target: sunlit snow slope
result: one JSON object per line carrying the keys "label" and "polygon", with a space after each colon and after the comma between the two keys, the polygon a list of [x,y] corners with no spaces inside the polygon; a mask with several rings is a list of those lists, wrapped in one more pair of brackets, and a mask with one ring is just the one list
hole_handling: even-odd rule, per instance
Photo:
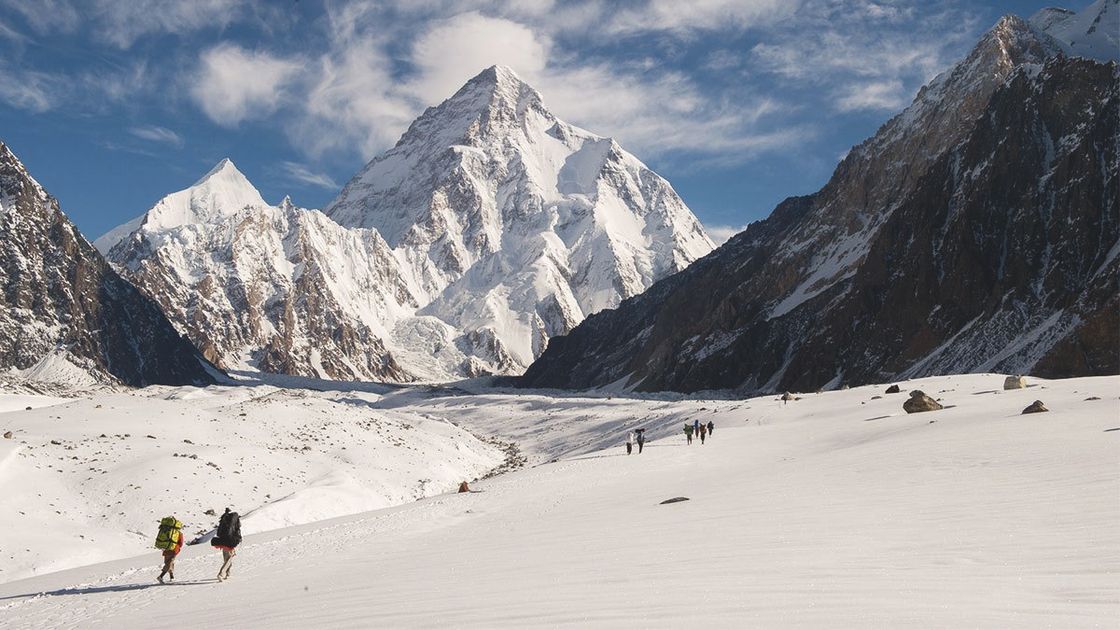
{"label": "sunlit snow slope", "polygon": [[[553,416],[581,432],[593,426],[610,447],[475,484],[482,494],[445,494],[400,507],[246,538],[227,583],[213,581],[221,558],[209,548],[186,549],[174,585],[157,586],[158,555],[154,550],[138,557],[0,586],[0,624],[7,628],[333,627],[530,627],[1111,628],[1120,614],[1120,510],[1115,441],[1120,438],[1119,376],[1031,382],[1029,389],[1003,392],[1000,374],[924,378],[901,384],[940,398],[946,410],[906,416],[900,409],[906,394],[884,395],[882,385],[804,396],[785,405],[772,397],[741,401],[601,400],[489,394],[490,419],[463,394],[409,403],[410,409],[451,413],[494,428],[513,425],[526,444],[536,443],[527,418]],[[629,458],[621,447],[622,430],[641,424],[658,428],[660,438]],[[678,426],[694,416],[718,427],[708,443],[686,446]],[[1023,416],[1020,410],[1039,398],[1053,411]],[[678,495],[691,500],[663,506],[661,501]]]}

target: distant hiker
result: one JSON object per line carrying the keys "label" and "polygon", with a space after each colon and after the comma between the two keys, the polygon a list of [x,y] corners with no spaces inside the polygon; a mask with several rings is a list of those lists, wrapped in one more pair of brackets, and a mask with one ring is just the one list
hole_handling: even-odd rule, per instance
{"label": "distant hiker", "polygon": [[687,444],[692,444],[693,429],[693,425],[686,423],[684,426],[684,432],[686,436]]}
{"label": "distant hiker", "polygon": [[698,419],[695,419],[693,423],[693,430],[694,434],[698,435],[700,431],[700,423]]}
{"label": "distant hiker", "polygon": [[239,517],[238,513],[232,511],[227,507],[218,524],[215,535],[210,542],[212,546],[221,550],[224,558],[216,579],[222,581],[229,578],[229,573],[233,557],[236,555],[236,548],[242,540]]}
{"label": "distant hiker", "polygon": [[705,424],[700,424],[699,429],[699,434],[702,445],[704,444],[707,433],[707,428]]}
{"label": "distant hiker", "polygon": [[639,454],[643,453],[642,452],[645,440],[645,429],[640,427],[637,431],[637,441]]}
{"label": "distant hiker", "polygon": [[633,431],[627,432],[626,443],[626,450],[628,456],[632,453],[632,449],[635,436]]}
{"label": "distant hiker", "polygon": [[707,431],[709,438],[714,432],[714,425],[713,421],[709,421],[707,424]]}
{"label": "distant hiker", "polygon": [[469,493],[470,489],[467,481],[463,480],[460,484],[458,489],[458,493]]}
{"label": "distant hiker", "polygon": [[163,550],[164,565],[157,579],[160,583],[164,583],[164,576],[168,575],[170,579],[174,581],[174,562],[182,547],[184,542],[182,531],[183,524],[173,516],[162,518],[155,543],[155,547]]}

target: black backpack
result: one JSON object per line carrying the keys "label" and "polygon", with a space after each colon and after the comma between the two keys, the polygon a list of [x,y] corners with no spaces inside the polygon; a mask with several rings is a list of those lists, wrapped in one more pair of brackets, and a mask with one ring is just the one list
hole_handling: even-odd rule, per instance
{"label": "black backpack", "polygon": [[226,512],[221,518],[214,537],[213,542],[225,546],[235,547],[241,542],[242,538],[240,530],[240,521],[238,513],[234,512]]}

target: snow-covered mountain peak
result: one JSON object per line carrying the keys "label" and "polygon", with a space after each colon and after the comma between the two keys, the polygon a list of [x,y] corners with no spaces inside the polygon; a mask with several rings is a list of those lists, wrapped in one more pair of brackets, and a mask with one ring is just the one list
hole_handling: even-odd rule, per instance
{"label": "snow-covered mountain peak", "polygon": [[1104,61],[1120,61],[1120,0],[1098,0],[1082,11],[1075,12],[1064,9],[1048,8],[1040,10],[1030,20],[1031,25],[1054,38],[1061,44],[1065,53],[1072,56],[1084,57]]}
{"label": "snow-covered mountain peak", "polygon": [[169,194],[160,200],[146,213],[104,234],[93,244],[103,253],[107,253],[119,242],[139,229],[150,235],[160,234],[183,227],[210,224],[232,215],[247,207],[259,208],[267,206],[259,192],[229,158],[224,158],[201,178],[188,188]]}

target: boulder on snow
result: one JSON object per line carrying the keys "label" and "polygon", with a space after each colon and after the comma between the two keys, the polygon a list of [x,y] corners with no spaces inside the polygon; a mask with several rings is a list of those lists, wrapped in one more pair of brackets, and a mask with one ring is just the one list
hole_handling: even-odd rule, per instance
{"label": "boulder on snow", "polygon": [[687,497],[675,497],[663,501],[659,504],[665,505],[663,504],[668,504],[686,501],[691,500]]}
{"label": "boulder on snow", "polygon": [[1020,375],[1014,375],[1005,377],[1003,389],[1006,390],[1021,389],[1026,387],[1026,382],[1024,376]]}
{"label": "boulder on snow", "polygon": [[887,394],[900,393],[900,388],[897,384],[893,384],[887,388],[885,392]]}
{"label": "boulder on snow", "polygon": [[781,400],[786,402],[790,401],[795,400],[794,396],[789,392],[787,391],[782,395]]}
{"label": "boulder on snow", "polygon": [[6,431],[2,436],[6,439],[12,439],[13,435],[12,431]]}
{"label": "boulder on snow", "polygon": [[1040,400],[1036,400],[1029,406],[1022,411],[1022,414],[1028,414],[1035,413],[1048,412],[1049,410]]}
{"label": "boulder on snow", "polygon": [[939,410],[943,408],[943,406],[920,390],[915,390],[910,393],[910,398],[903,403],[904,410],[908,413],[915,413]]}

